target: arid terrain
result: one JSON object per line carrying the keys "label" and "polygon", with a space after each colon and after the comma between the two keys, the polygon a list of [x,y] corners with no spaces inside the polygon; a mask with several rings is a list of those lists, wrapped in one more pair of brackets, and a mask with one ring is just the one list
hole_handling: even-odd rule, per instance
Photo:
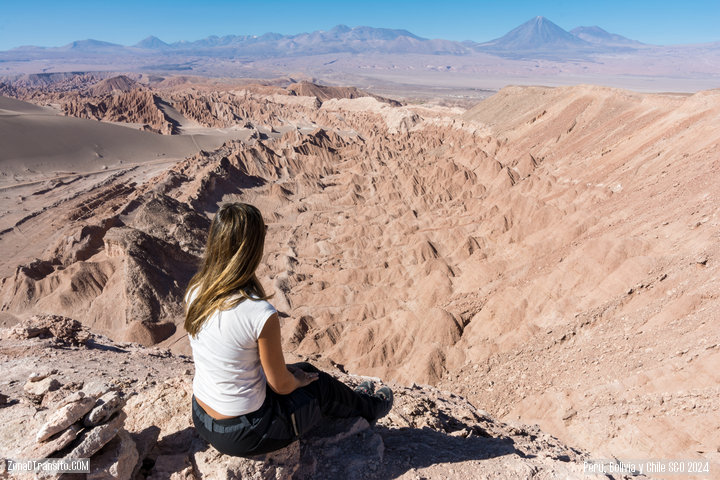
{"label": "arid terrain", "polygon": [[[8,378],[0,381],[0,392],[16,400],[0,410],[0,415],[37,415],[20,390],[30,372],[48,369],[67,354],[112,363],[110,348],[53,349],[39,341],[7,332],[36,313],[77,319],[108,347],[140,353],[143,367],[128,376],[110,366],[97,367],[107,377],[133,376],[126,428],[132,433],[148,428],[138,416],[139,402],[157,402],[163,388],[188,391],[189,345],[182,327],[184,291],[202,253],[208,221],[223,201],[244,201],[259,206],[270,228],[260,275],[280,313],[286,350],[340,372],[381,378],[411,395],[414,383],[422,394],[453,402],[453,416],[467,403],[484,411],[498,429],[537,424],[554,446],[555,458],[537,445],[518,448],[536,460],[506,451],[492,460],[523,458],[515,477],[575,476],[579,470],[561,470],[583,458],[701,458],[720,473],[720,301],[720,197],[720,90],[654,94],[587,85],[556,87],[509,86],[473,106],[439,102],[400,102],[352,88],[326,87],[285,78],[268,81],[211,80],[197,77],[89,73],[24,76],[0,85],[0,248],[0,327],[6,327],[0,359]],[[501,475],[503,467],[465,455],[454,477],[453,460],[438,454],[437,465],[414,465],[423,478],[472,478],[474,468]],[[423,426],[393,418],[379,434],[385,447],[402,442],[392,428]],[[391,455],[378,479],[415,475]],[[171,383],[139,386],[153,366]],[[187,454],[196,475],[207,459]],[[36,367],[28,368],[28,351],[37,353]],[[21,444],[7,440],[5,446],[19,453]],[[311,472],[333,472],[329,464]],[[424,419],[444,417],[433,410]]]}

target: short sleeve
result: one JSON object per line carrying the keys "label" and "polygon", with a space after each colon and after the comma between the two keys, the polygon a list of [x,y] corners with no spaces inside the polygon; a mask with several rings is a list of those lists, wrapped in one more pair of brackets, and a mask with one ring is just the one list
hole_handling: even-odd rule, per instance
{"label": "short sleeve", "polygon": [[254,335],[255,339],[258,339],[267,321],[272,314],[276,313],[276,309],[268,302],[264,300],[256,300],[258,301],[253,301],[258,309],[256,316],[257,321],[253,323],[254,329]]}
{"label": "short sleeve", "polygon": [[198,288],[199,287],[195,286],[193,288],[188,290],[185,295],[184,298],[185,303],[188,308],[193,301],[194,301],[197,296],[197,292]]}

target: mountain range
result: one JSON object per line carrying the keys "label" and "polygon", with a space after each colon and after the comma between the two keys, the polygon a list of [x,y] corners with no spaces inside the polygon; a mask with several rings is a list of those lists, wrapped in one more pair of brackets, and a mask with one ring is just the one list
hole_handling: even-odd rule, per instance
{"label": "mountain range", "polygon": [[339,85],[380,88],[379,93],[394,95],[386,86],[407,96],[407,85],[424,85],[431,89],[462,86],[472,89],[466,94],[473,96],[481,89],[495,90],[509,84],[565,84],[590,83],[650,91],[693,91],[717,87],[720,76],[720,42],[691,45],[662,46],[646,44],[605,30],[597,26],[581,26],[568,31],[544,17],[535,17],[498,38],[483,42],[424,38],[404,29],[338,26],[325,30],[289,35],[280,34],[211,36],[193,41],[166,42],[154,35],[128,46],[93,39],[79,40],[60,47],[24,46],[0,52],[0,75],[13,79],[19,75],[84,71],[143,72],[164,75],[180,73],[210,77],[277,78],[288,76]]}
{"label": "mountain range", "polygon": [[124,53],[129,55],[168,54],[189,54],[205,56],[257,58],[261,57],[298,56],[345,52],[352,53],[400,53],[465,55],[480,52],[485,52],[503,56],[525,56],[553,54],[604,53],[620,49],[639,48],[644,44],[616,34],[609,33],[599,27],[578,27],[569,32],[544,17],[536,17],[521,25],[499,38],[483,43],[468,41],[461,42],[439,39],[424,38],[402,29],[375,28],[363,26],[351,28],[341,24],[327,31],[319,31],[289,35],[280,34],[211,36],[195,41],[182,41],[167,43],[154,36],[150,36],[131,46],[126,46],[95,40],[80,40],[61,47],[46,47],[24,46],[4,52],[4,54],[81,52],[91,54]]}

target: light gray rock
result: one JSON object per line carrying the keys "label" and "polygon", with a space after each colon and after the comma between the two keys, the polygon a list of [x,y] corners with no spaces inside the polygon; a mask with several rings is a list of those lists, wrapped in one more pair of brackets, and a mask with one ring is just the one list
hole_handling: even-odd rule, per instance
{"label": "light gray rock", "polygon": [[95,402],[94,398],[86,397],[82,397],[76,401],[65,405],[51,414],[39,430],[36,436],[36,441],[41,442],[49,438],[53,435],[65,429],[82,418],[93,406]]}
{"label": "light gray rock", "polygon": [[109,419],[113,414],[124,406],[125,400],[123,396],[117,391],[109,391],[98,399],[93,409],[87,414],[83,420],[83,425],[87,427],[95,426],[103,423]]}
{"label": "light gray rock", "polygon": [[98,451],[113,438],[115,437],[124,424],[127,415],[121,411],[107,423],[96,427],[83,434],[82,440],[65,458],[70,459],[85,458],[89,458]]}
{"label": "light gray rock", "polygon": [[264,455],[247,458],[235,457],[224,455],[211,447],[203,450],[195,451],[194,462],[197,468],[197,477],[217,479],[228,478],[236,478],[258,480],[264,479],[287,480],[292,479],[300,466],[301,454],[300,442],[297,441],[280,450]]}
{"label": "light gray rock", "polygon": [[54,453],[60,450],[68,445],[76,439],[81,427],[77,424],[74,424],[69,427],[55,436],[50,438],[46,441],[32,446],[24,451],[22,457],[31,459],[36,458],[44,458],[49,457]]}
{"label": "light gray rock", "polygon": [[47,410],[54,411],[69,403],[72,403],[78,400],[82,397],[87,396],[85,391],[77,390],[77,388],[82,388],[73,382],[64,384],[59,390],[52,391],[45,394],[40,405]]}
{"label": "light gray rock", "polygon": [[133,470],[139,459],[139,455],[135,443],[128,432],[124,429],[120,429],[115,437],[111,440],[92,458],[91,465],[91,470],[87,477],[88,480],[127,480],[131,478]]}
{"label": "light gray rock", "polygon": [[83,390],[79,390],[68,395],[61,399],[55,406],[56,410],[69,404],[77,402],[88,396],[86,394]]}
{"label": "light gray rock", "polygon": [[99,380],[87,381],[83,389],[88,396],[92,396],[96,399],[101,397],[111,391],[112,389],[108,384],[103,381]]}
{"label": "light gray rock", "polygon": [[49,372],[32,372],[28,377],[28,381],[31,382],[37,382],[42,380],[46,378],[50,375]]}
{"label": "light gray rock", "polygon": [[32,402],[37,403],[41,402],[46,393],[59,389],[61,386],[60,382],[56,379],[52,377],[46,377],[37,381],[29,380],[23,387],[25,394]]}
{"label": "light gray rock", "polygon": [[60,389],[48,392],[42,397],[42,401],[40,403],[40,407],[50,411],[56,410],[60,407],[59,403],[69,396],[71,392],[65,389],[67,385],[63,385]]}

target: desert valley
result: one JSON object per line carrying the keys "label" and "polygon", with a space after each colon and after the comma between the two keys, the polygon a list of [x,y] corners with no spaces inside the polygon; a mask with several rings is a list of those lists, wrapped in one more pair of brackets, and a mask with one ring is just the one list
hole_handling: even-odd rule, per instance
{"label": "desert valley", "polygon": [[[698,459],[720,473],[720,262],[720,89],[651,93],[587,84],[556,86],[514,85],[451,96],[449,83],[438,97],[427,84],[402,97],[395,82],[373,90],[286,75],[266,79],[131,71],[17,74],[0,82],[0,366],[0,417],[3,423],[0,457],[36,458],[88,451],[88,439],[107,436],[90,455],[97,465],[88,478],[516,478],[585,478],[582,462],[591,459]],[[363,377],[378,377],[398,390],[397,407],[374,427],[355,422],[349,435],[333,432],[284,450],[270,462],[222,457],[192,432],[189,409],[193,368],[184,320],[184,291],[202,256],[210,219],[221,203],[232,201],[252,203],[262,211],[270,230],[259,275],[281,315],[284,348],[297,359],[308,359],[355,384]],[[116,419],[67,434],[69,424],[53,433],[53,448],[33,438],[58,410],[121,391]]]}

